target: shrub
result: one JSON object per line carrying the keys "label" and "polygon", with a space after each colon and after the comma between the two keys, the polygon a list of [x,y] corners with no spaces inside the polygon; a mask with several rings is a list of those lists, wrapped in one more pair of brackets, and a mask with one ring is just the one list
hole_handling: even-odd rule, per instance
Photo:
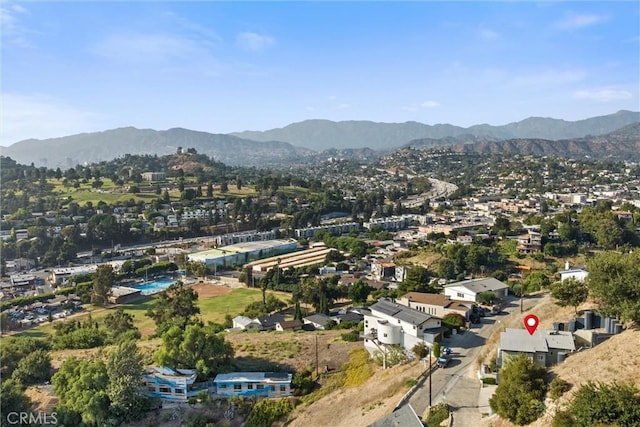
{"label": "shrub", "polygon": [[482,380],[483,384],[490,385],[495,385],[496,383],[496,379],[492,377],[483,377]]}
{"label": "shrub", "polygon": [[412,379],[408,379],[405,381],[405,385],[410,388],[415,386],[417,383],[417,381],[416,380],[411,378]]}
{"label": "shrub", "polygon": [[270,400],[265,399],[258,402],[253,408],[249,416],[245,425],[248,427],[270,427],[278,420],[282,418],[291,412],[294,407],[288,399]]}
{"label": "shrub", "polygon": [[556,376],[551,382],[549,386],[549,395],[553,400],[557,400],[560,397],[571,388],[570,384],[566,381]]}
{"label": "shrub", "polygon": [[436,426],[440,425],[443,421],[449,417],[449,406],[445,403],[439,403],[439,404],[432,406],[429,412],[428,416],[425,423],[429,426]]}
{"label": "shrub", "polygon": [[626,426],[640,426],[640,391],[636,385],[615,383],[609,384],[588,382],[578,389],[569,407],[569,411],[576,421],[576,425],[585,426],[613,425]]}
{"label": "shrub", "polygon": [[351,342],[355,342],[358,341],[359,337],[359,333],[356,331],[349,331],[351,332],[341,334],[341,337],[343,341]]}
{"label": "shrub", "polygon": [[524,354],[510,360],[506,367],[502,371],[501,381],[489,402],[491,407],[498,415],[511,421],[516,424],[521,425],[530,423],[537,419],[544,410],[542,400],[547,387],[545,382],[546,368],[537,365]]}

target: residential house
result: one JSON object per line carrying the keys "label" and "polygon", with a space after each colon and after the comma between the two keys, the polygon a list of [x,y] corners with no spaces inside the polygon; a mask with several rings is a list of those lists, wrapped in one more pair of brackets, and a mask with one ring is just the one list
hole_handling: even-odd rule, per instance
{"label": "residential house", "polygon": [[541,238],[541,234],[537,232],[531,231],[527,231],[529,233],[518,236],[516,248],[519,253],[524,254],[539,253],[542,249]]}
{"label": "residential house", "polygon": [[216,394],[219,396],[250,396],[279,397],[290,396],[292,393],[291,383],[293,375],[289,373],[245,372],[235,372],[231,373],[219,374],[213,379],[216,387]]}
{"label": "residential house", "polygon": [[424,425],[410,404],[406,404],[401,406],[390,414],[384,417],[379,419],[370,426],[372,427],[423,427]]}
{"label": "residential house", "polygon": [[431,343],[439,338],[442,331],[441,319],[437,317],[393,302],[387,299],[381,299],[370,307],[371,313],[364,316],[365,348],[371,353],[382,350],[389,345],[398,345],[403,347],[409,352],[418,343],[422,342]]}
{"label": "residential house", "polygon": [[524,329],[516,329],[508,328],[501,333],[501,337],[500,346],[498,352],[498,364],[503,367],[505,362],[509,357],[517,356],[520,354],[525,354],[536,363],[542,366],[550,366],[563,361],[567,354],[575,351],[575,343],[573,335],[571,332],[538,329],[532,336]]}
{"label": "residential house", "polygon": [[313,326],[317,330],[324,330],[327,324],[331,318],[327,315],[321,313],[317,313],[304,317],[303,320],[304,324],[309,324]]}
{"label": "residential house", "polygon": [[167,178],[165,172],[142,172],[141,175],[142,179],[149,182],[154,182],[163,181]]}
{"label": "residential house", "polygon": [[277,314],[271,314],[259,317],[259,318],[253,320],[259,324],[262,330],[275,330],[277,323],[285,321],[284,315],[276,313]]}
{"label": "residential house", "polygon": [[166,367],[155,367],[147,370],[142,378],[142,382],[148,396],[175,401],[187,401],[189,397],[195,397],[202,389],[193,388],[197,375],[195,369],[173,369]]}
{"label": "residential house", "polygon": [[565,270],[560,272],[561,280],[562,281],[566,280],[570,278],[573,278],[579,281],[583,281],[587,278],[589,273],[587,270],[576,268],[570,268],[569,262],[565,262]]}
{"label": "residential house", "polygon": [[303,326],[303,324],[300,320],[294,319],[295,320],[277,322],[275,325],[275,330],[280,332],[287,331],[294,331],[301,330]]}
{"label": "residential house", "polygon": [[415,292],[409,292],[396,300],[397,303],[415,309],[424,313],[430,314],[441,318],[450,313],[456,313],[468,320],[472,310],[473,303],[469,301],[454,300],[450,297],[446,295]]}
{"label": "residential house", "polygon": [[444,294],[453,299],[464,301],[477,302],[479,294],[486,291],[493,292],[496,296],[496,297],[501,299],[508,296],[508,285],[494,278],[488,277],[490,278],[484,278],[470,279],[449,284],[444,286]]}
{"label": "residential house", "polygon": [[113,304],[122,304],[131,302],[141,298],[142,294],[140,289],[122,286],[114,286],[111,288],[111,292],[108,297],[108,301]]}
{"label": "residential house", "polygon": [[260,329],[262,325],[258,322],[245,316],[238,316],[232,319],[232,324],[234,329],[240,329],[244,330],[253,329]]}
{"label": "residential house", "polygon": [[395,277],[395,273],[396,265],[395,263],[389,261],[385,261],[375,260],[371,266],[371,270],[375,280],[382,280],[389,279]]}

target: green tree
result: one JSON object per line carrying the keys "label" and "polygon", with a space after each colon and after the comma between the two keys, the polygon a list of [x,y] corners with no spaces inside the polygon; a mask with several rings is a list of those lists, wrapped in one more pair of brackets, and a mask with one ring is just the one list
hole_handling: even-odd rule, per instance
{"label": "green tree", "polygon": [[640,391],[635,384],[620,384],[615,382],[610,384],[596,383],[589,381],[577,390],[570,404],[568,411],[576,421],[574,425],[589,427],[594,426],[611,425],[628,427],[640,425]]}
{"label": "green tree", "polygon": [[547,386],[545,380],[547,369],[536,364],[524,354],[509,360],[507,366],[503,368],[500,382],[494,394],[489,401],[491,408],[502,417],[518,425],[522,425],[530,423],[537,419],[544,410],[543,400]]}
{"label": "green tree", "polygon": [[401,294],[404,294],[410,292],[424,292],[429,293],[438,291],[437,289],[430,285],[430,274],[428,270],[421,266],[414,266],[408,270],[405,281],[398,285],[398,289]]}
{"label": "green tree", "polygon": [[9,315],[5,312],[0,313],[0,329],[3,333],[8,331],[10,327],[10,319]]}
{"label": "green tree", "polygon": [[551,280],[546,273],[539,271],[535,271],[526,276],[524,281],[525,287],[526,292],[535,292],[547,287],[551,284]]}
{"label": "green tree", "polygon": [[587,284],[591,297],[600,302],[600,311],[606,316],[617,316],[623,321],[634,321],[640,324],[640,250],[632,253],[621,253],[610,251],[598,253],[587,261],[587,268],[589,272]]}
{"label": "green tree", "polygon": [[134,325],[134,318],[130,313],[126,313],[122,308],[118,308],[117,310],[110,313],[105,317],[104,321],[104,325],[107,331],[107,333],[114,337],[117,337],[122,334],[130,330],[138,329]]}
{"label": "green tree", "polygon": [[484,304],[492,304],[496,297],[495,293],[491,291],[483,291],[478,294],[478,301]]}
{"label": "green tree", "polygon": [[373,289],[370,285],[362,280],[358,280],[349,288],[348,295],[354,304],[365,304],[369,296]]}
{"label": "green tree", "polygon": [[119,420],[133,420],[140,419],[144,414],[145,410],[148,406],[148,398],[140,392],[141,384],[141,379],[144,372],[143,363],[143,357],[134,340],[127,340],[120,344],[117,349],[110,354],[107,363],[108,385],[106,389],[107,395],[111,403],[111,413]]}
{"label": "green tree", "polygon": [[433,343],[432,350],[432,356],[437,359],[438,358],[440,357],[441,353],[441,347],[440,343],[436,341],[436,342]]}
{"label": "green tree", "polygon": [[2,379],[0,394],[2,397],[0,400],[0,414],[3,414],[0,423],[1,427],[7,427],[16,424],[11,424],[5,414],[9,414],[11,412],[28,412],[32,409],[32,404],[30,399],[24,392],[21,384],[13,379]]}
{"label": "green tree", "polygon": [[98,266],[93,282],[93,291],[91,297],[91,302],[98,305],[106,305],[108,302],[108,297],[115,282],[115,275],[112,267],[108,264],[103,264]]}
{"label": "green tree", "polygon": [[551,285],[551,296],[555,299],[557,304],[563,307],[568,306],[574,307],[574,310],[577,314],[577,307],[584,302],[585,302],[588,296],[588,288],[585,282],[572,277],[565,280],[556,282]]}
{"label": "green tree", "polygon": [[448,313],[443,317],[442,322],[443,325],[449,328],[458,330],[465,325],[465,317],[459,314],[455,313]]}
{"label": "green tree", "polygon": [[17,367],[13,373],[12,378],[18,381],[25,386],[41,383],[47,381],[51,378],[52,369],[51,360],[48,351],[41,349],[31,352],[19,361]]}
{"label": "green tree", "polygon": [[108,378],[107,368],[101,360],[88,361],[73,357],[66,360],[52,378],[54,391],[59,400],[58,404],[62,411],[78,414],[83,422],[90,426],[101,426],[106,425],[109,415],[109,398],[107,394]]}
{"label": "green tree", "polygon": [[175,368],[196,368],[198,375],[201,379],[208,378],[220,372],[228,365],[233,354],[233,347],[221,336],[217,334],[217,330],[210,325],[204,326],[190,324],[183,330],[177,326],[173,326],[162,335],[162,345],[156,354],[156,360],[159,364]]}
{"label": "green tree", "polygon": [[412,351],[416,356],[419,359],[425,358],[429,353],[429,349],[426,344],[422,341],[413,346]]}
{"label": "green tree", "polygon": [[0,359],[1,365],[0,376],[4,379],[9,378],[17,367],[21,360],[31,353],[41,350],[49,350],[50,346],[48,342],[39,339],[28,337],[9,337],[7,338],[3,338],[0,347]]}
{"label": "green tree", "polygon": [[201,312],[197,304],[198,295],[192,288],[188,288],[180,281],[178,281],[159,294],[152,308],[147,311],[146,315],[154,320],[156,324],[156,335],[161,335],[171,327],[175,325],[182,329],[191,324],[198,323],[197,315]]}

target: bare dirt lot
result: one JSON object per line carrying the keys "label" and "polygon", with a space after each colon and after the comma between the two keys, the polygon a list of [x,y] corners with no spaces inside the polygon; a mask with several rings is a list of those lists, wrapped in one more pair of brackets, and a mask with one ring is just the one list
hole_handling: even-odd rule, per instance
{"label": "bare dirt lot", "polygon": [[192,286],[193,290],[197,293],[199,298],[211,297],[225,295],[231,292],[231,289],[228,287],[208,282],[209,283],[199,283]]}

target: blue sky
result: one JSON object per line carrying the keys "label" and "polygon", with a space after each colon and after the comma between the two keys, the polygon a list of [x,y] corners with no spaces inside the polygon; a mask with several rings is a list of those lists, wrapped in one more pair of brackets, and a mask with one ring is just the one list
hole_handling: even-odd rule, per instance
{"label": "blue sky", "polygon": [[306,119],[357,120],[396,122],[449,123],[462,126],[484,123],[499,125],[537,116],[576,120],[626,109],[639,111],[640,6],[638,2],[204,2],[26,2],[2,1],[1,145],[7,145],[25,138],[46,138],[127,126],[158,129],[180,127],[216,133],[270,129]]}

